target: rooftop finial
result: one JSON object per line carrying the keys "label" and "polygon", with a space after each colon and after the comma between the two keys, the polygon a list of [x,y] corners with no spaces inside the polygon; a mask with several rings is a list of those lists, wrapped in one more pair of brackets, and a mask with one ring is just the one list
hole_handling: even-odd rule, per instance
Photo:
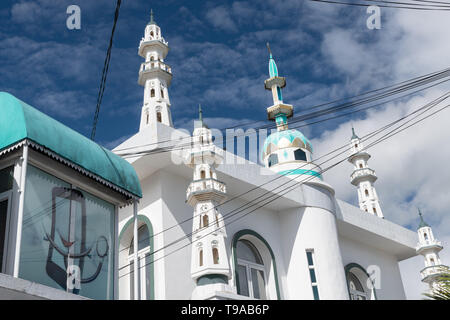
{"label": "rooftop finial", "polygon": [[271,58],[272,56],[272,52],[271,51],[269,42],[266,42],[266,45],[268,49],[270,56]]}
{"label": "rooftop finial", "polygon": [[155,20],[154,22],[153,10],[151,9],[150,17],[150,21],[149,24],[156,24]]}
{"label": "rooftop finial", "polygon": [[419,209],[421,208],[417,208],[418,210],[419,215],[420,219],[420,222],[419,229],[423,227],[428,227],[429,225],[424,221],[421,210]]}
{"label": "rooftop finial", "polygon": [[198,108],[199,112],[199,121],[203,122],[202,111],[201,104],[199,104],[199,110]]}
{"label": "rooftop finial", "polygon": [[354,139],[358,139],[360,138],[356,135],[353,125],[352,126],[352,139],[351,137],[352,141]]}

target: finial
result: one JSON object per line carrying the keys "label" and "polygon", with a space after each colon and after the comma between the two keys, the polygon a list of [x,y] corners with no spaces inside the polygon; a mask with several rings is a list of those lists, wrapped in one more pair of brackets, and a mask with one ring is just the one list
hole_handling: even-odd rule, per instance
{"label": "finial", "polygon": [[424,221],[421,210],[419,209],[421,208],[417,208],[418,210],[419,215],[420,219],[420,222],[419,229],[423,227],[428,227],[429,225]]}
{"label": "finial", "polygon": [[270,56],[271,58],[272,56],[272,52],[271,51],[269,42],[266,42],[266,45],[268,49]]}
{"label": "finial", "polygon": [[354,139],[359,139],[359,138],[356,134],[352,123],[352,139],[351,137],[352,141]]}
{"label": "finial", "polygon": [[153,10],[151,9],[150,17],[150,21],[149,24],[156,24],[155,20],[154,22]]}
{"label": "finial", "polygon": [[201,104],[199,104],[199,110],[198,108],[199,112],[199,121],[202,121],[203,123],[202,115],[202,111]]}

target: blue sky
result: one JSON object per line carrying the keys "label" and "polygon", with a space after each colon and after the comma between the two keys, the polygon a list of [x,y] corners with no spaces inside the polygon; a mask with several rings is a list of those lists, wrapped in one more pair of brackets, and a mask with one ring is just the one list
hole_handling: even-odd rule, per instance
{"label": "blue sky", "polygon": [[[201,102],[208,125],[213,128],[223,128],[252,120],[266,121],[266,107],[272,104],[270,93],[264,89],[264,81],[268,76],[268,54],[265,43],[269,41],[281,75],[286,77],[287,85],[283,93],[284,101],[295,106],[296,113],[308,111],[308,107],[392,84],[448,67],[450,52],[448,13],[382,9],[382,30],[369,30],[366,26],[367,15],[364,8],[339,6],[294,0],[208,2],[184,1],[134,1],[123,1],[117,26],[108,77],[97,129],[96,141],[111,149],[138,131],[143,89],[137,82],[139,66],[144,61],[136,52],[152,7],[155,13],[155,18],[171,48],[165,62],[171,65],[174,77],[169,91],[175,127],[191,128],[193,119],[197,117],[197,105]],[[0,2],[0,90],[8,92],[55,118],[86,136],[90,135],[100,79],[112,25],[116,0],[22,0]],[[416,207],[420,206],[427,220],[434,228],[436,235],[444,241],[450,241],[450,183],[450,172],[447,168],[450,157],[448,145],[450,113],[444,111],[439,117],[431,119],[373,148],[370,165],[378,174],[377,189],[386,218],[414,230],[418,223]],[[435,98],[450,88],[444,86],[352,116],[307,127],[301,130],[313,141],[316,157],[349,141],[352,123],[360,135],[370,132]],[[350,164],[343,165],[325,174],[325,179],[334,187],[339,198],[357,204],[356,190],[349,182]],[[408,298],[420,298],[421,287],[418,273],[424,262],[418,257],[401,264]],[[81,30],[66,29],[66,7],[72,3],[81,7]],[[442,254],[444,263],[449,263],[448,247]],[[429,168],[443,168],[434,175]]]}

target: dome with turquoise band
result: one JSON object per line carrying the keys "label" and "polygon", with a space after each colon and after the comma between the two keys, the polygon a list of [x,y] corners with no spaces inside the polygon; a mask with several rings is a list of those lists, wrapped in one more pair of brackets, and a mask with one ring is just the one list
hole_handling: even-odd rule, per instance
{"label": "dome with turquoise band", "polygon": [[313,152],[312,144],[310,142],[300,131],[289,129],[290,130],[278,131],[268,136],[264,144],[263,149],[263,157],[264,157],[280,149],[289,148],[302,148]]}

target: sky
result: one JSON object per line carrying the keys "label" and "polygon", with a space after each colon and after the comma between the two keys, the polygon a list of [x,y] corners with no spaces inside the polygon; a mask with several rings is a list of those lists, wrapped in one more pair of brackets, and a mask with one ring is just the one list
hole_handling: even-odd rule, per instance
{"label": "sky", "polygon": [[[343,6],[299,0],[235,1],[151,1],[135,0],[122,2],[115,35],[106,87],[96,133],[96,141],[111,150],[138,131],[144,89],[137,84],[138,72],[142,59],[136,52],[153,7],[155,18],[171,48],[165,62],[172,66],[173,80],[169,90],[174,127],[191,129],[193,119],[197,117],[197,104],[202,103],[204,117],[210,128],[224,128],[251,121],[260,121],[259,125],[266,124],[266,108],[272,104],[271,96],[263,84],[268,75],[268,53],[265,43],[269,42],[281,76],[286,77],[287,85],[283,92],[284,101],[294,106],[296,112],[307,112],[309,107],[386,86],[446,68],[450,57],[450,43],[446,30],[450,30],[450,13],[381,8],[381,30],[370,30],[365,26],[368,15],[364,8]],[[0,2],[0,91],[6,91],[46,113],[84,135],[90,136],[102,70],[112,25],[116,0],[59,0],[22,0]],[[427,222],[432,226],[435,234],[446,246],[450,240],[450,175],[449,164],[450,110],[446,110],[431,118],[372,148],[369,164],[378,174],[376,186],[385,218],[415,231],[418,225],[417,207],[421,208]],[[350,141],[352,124],[361,137],[437,97],[450,89],[449,85],[444,84],[414,95],[364,112],[302,128],[302,132],[312,141],[316,157]],[[422,257],[415,257],[399,263],[407,299],[421,299],[425,287],[420,281],[419,271],[424,267]],[[324,179],[334,187],[338,198],[357,205],[357,194],[349,179],[353,167],[345,163],[324,174]],[[81,30],[70,30],[66,27],[67,7],[74,4],[81,8]],[[441,252],[442,263],[450,265],[450,247]]]}

